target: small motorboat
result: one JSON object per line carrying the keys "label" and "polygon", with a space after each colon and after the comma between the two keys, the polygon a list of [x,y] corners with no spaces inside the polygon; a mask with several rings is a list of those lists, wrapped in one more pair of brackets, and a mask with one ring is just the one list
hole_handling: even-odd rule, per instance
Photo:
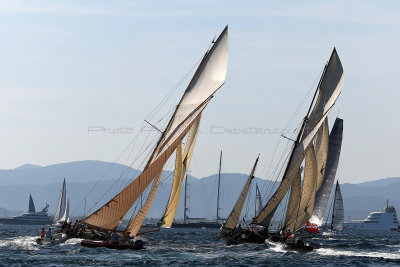
{"label": "small motorboat", "polygon": [[60,244],[64,242],[68,239],[68,236],[64,234],[55,234],[52,239],[44,238],[38,238],[36,239],[36,243],[39,245],[49,245],[51,246]]}
{"label": "small motorboat", "polygon": [[124,243],[118,242],[114,243],[110,243],[101,241],[96,241],[85,240],[81,241],[81,246],[93,248],[102,247],[113,249],[118,249],[123,250],[128,249],[132,249],[136,250],[143,249],[143,241],[139,240],[138,240],[134,242]]}

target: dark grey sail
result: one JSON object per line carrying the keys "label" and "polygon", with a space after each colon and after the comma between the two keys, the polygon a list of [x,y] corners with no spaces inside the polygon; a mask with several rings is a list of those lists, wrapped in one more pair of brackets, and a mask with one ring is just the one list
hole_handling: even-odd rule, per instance
{"label": "dark grey sail", "polygon": [[326,209],[333,185],[335,178],[338,166],[340,155],[342,142],[343,132],[343,119],[336,118],[334,125],[331,132],[329,136],[329,145],[327,159],[326,167],[323,182],[319,190],[317,191],[315,199],[314,210],[312,217],[310,221],[320,226],[322,222]]}
{"label": "dark grey sail", "polygon": [[29,207],[28,212],[31,213],[36,212],[34,203],[31,195],[30,194],[29,201]]}

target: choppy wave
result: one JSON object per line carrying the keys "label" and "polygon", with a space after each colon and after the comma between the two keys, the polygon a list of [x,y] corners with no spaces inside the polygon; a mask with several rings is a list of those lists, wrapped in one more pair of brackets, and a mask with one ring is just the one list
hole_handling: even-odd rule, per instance
{"label": "choppy wave", "polygon": [[310,253],[302,254],[285,251],[281,245],[277,244],[268,248],[264,245],[250,244],[243,244],[235,246],[227,246],[218,236],[218,229],[171,229],[154,233],[150,233],[140,237],[145,243],[145,249],[140,251],[125,251],[111,250],[104,248],[85,248],[80,245],[81,239],[70,239],[64,243],[53,246],[38,246],[35,241],[39,232],[36,226],[8,226],[0,225],[0,265],[13,265],[46,266],[50,265],[65,266],[90,265],[97,266],[150,265],[169,265],[173,266],[204,265],[221,266],[230,265],[273,266],[277,265],[286,266],[301,265],[324,266],[363,266],[367,264],[386,266],[400,265],[400,235],[396,233],[361,233],[345,232],[341,234],[320,235],[310,241],[319,247]]}

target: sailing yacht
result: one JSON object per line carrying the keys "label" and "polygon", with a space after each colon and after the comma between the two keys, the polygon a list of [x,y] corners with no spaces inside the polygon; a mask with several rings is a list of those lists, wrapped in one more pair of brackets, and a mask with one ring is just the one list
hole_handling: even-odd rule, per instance
{"label": "sailing yacht", "polygon": [[[315,194],[320,188],[323,182],[328,151],[329,131],[327,117],[334,104],[342,91],[343,81],[343,68],[336,49],[334,48],[329,60],[325,66],[321,77],[307,112],[291,148],[290,154],[284,168],[280,184],[258,215],[253,219],[252,224],[256,226],[260,226],[265,228],[266,237],[271,237],[273,242],[281,242],[285,244],[285,248],[289,250],[309,251],[312,247],[306,246],[302,239],[301,234],[306,225],[310,224],[309,220],[313,212],[315,200]],[[270,227],[275,214],[278,210],[280,214],[274,217],[284,217],[281,227],[275,233]],[[287,205],[284,204],[285,195],[289,197]]]}
{"label": "sailing yacht", "polygon": [[53,220],[53,217],[49,216],[47,212],[48,212],[48,208],[49,206],[47,203],[46,205],[41,211],[37,212],[36,211],[32,196],[30,194],[29,199],[29,205],[28,212],[23,214],[19,216],[15,216],[10,218],[0,218],[0,223],[3,224],[25,225],[45,225],[52,224]]}
{"label": "sailing yacht", "polygon": [[66,189],[66,185],[65,178],[64,179],[59,200],[54,218],[54,224],[56,225],[60,225],[65,222],[69,222],[70,218],[69,211],[69,199],[67,199]]}
{"label": "sailing yacht", "polygon": [[[141,174],[123,189],[109,201],[85,218],[76,228],[84,231],[83,235],[89,239],[93,237],[92,229],[105,234],[116,229],[135,203],[141,196],[145,190],[149,188],[146,200],[138,212],[133,212],[128,224],[120,234],[126,237],[132,238],[137,236],[147,214],[157,190],[164,165],[175,151],[176,158],[173,183],[167,206],[167,212],[163,217],[163,224],[171,226],[174,218],[183,179],[187,173],[198,133],[202,113],[213,97],[215,93],[225,82],[228,60],[228,27],[225,28],[217,39],[212,41],[211,47],[207,51],[192,78],[165,129],[161,131],[158,141],[154,143],[154,147]],[[187,136],[184,148],[182,144],[183,140]],[[70,235],[73,236],[74,230]]]}
{"label": "sailing yacht", "polygon": [[243,233],[246,237],[247,235],[247,239],[251,239],[258,240],[259,243],[263,243],[265,239],[262,235],[257,234],[256,231],[247,231],[243,229],[240,224],[238,225],[240,215],[241,215],[242,211],[251,183],[254,178],[254,174],[256,169],[259,158],[259,155],[255,162],[248,178],[227,220],[223,224],[219,233],[219,236],[226,239],[229,245],[230,244],[243,241],[242,237]]}
{"label": "sailing yacht", "polygon": [[399,225],[396,210],[394,206],[389,206],[389,200],[387,200],[386,205],[381,211],[375,212],[371,212],[365,220],[354,220],[349,223],[345,223],[345,228],[348,229],[355,230],[378,231],[399,231]]}

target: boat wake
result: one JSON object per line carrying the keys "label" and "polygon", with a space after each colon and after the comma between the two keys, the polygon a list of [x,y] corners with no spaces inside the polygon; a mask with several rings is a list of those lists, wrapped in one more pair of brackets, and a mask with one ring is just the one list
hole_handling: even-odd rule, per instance
{"label": "boat wake", "polygon": [[35,241],[38,237],[30,236],[18,236],[18,237],[3,239],[5,240],[0,240],[0,248],[16,249],[20,249],[22,248],[28,250],[37,250],[39,249]]}
{"label": "boat wake", "polygon": [[316,250],[316,253],[321,255],[332,256],[337,256],[358,257],[380,258],[394,260],[399,260],[400,258],[400,254],[398,253],[378,252],[360,252],[345,250],[337,250],[331,249],[321,248]]}

